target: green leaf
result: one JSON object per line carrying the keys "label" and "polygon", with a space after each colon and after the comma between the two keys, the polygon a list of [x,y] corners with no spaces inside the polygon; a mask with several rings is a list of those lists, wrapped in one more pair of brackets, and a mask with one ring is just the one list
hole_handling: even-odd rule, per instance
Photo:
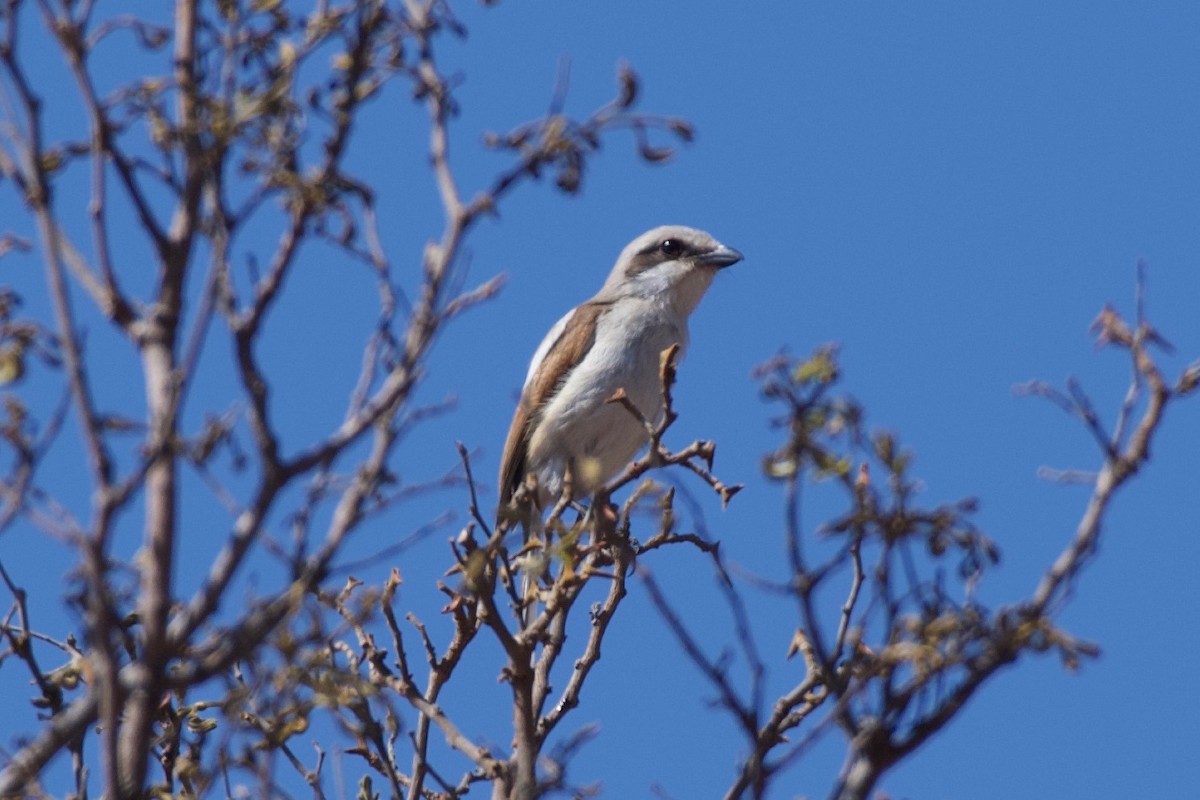
{"label": "green leaf", "polygon": [[12,384],[21,379],[25,370],[24,362],[25,348],[23,344],[16,342],[0,348],[0,386]]}

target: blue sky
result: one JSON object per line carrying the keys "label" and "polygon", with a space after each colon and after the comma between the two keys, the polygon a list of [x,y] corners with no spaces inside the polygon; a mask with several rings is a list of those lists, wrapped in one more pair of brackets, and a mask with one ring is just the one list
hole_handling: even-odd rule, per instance
{"label": "blue sky", "polygon": [[[565,310],[594,293],[623,244],[650,226],[674,222],[705,228],[747,257],[720,276],[692,321],[692,344],[677,388],[676,445],[702,437],[718,441],[718,473],[749,486],[724,513],[703,496],[705,519],[729,558],[753,572],[779,578],[782,537],[780,492],[759,477],[759,458],[778,443],[749,372],[782,348],[801,355],[822,342],[840,341],[847,388],[868,407],[872,424],[895,431],[914,451],[930,502],[979,496],[981,526],[1000,544],[1004,561],[986,580],[981,597],[991,605],[1021,599],[1071,535],[1087,497],[1084,489],[1039,480],[1038,467],[1092,469],[1099,458],[1087,433],[1046,402],[1012,396],[1018,382],[1077,376],[1111,422],[1129,373],[1117,353],[1093,349],[1086,328],[1105,301],[1131,311],[1136,259],[1148,262],[1150,318],[1178,350],[1164,362],[1172,376],[1200,352],[1200,7],[1189,3],[812,3],[618,2],[510,3],[488,9],[461,2],[468,40],[443,46],[442,67],[462,74],[453,144],[460,177],[469,190],[507,163],[480,145],[482,130],[506,130],[545,111],[561,57],[571,57],[570,112],[582,114],[612,97],[616,61],[627,59],[643,79],[642,108],[692,120],[698,136],[667,165],[644,166],[621,135],[610,138],[587,172],[582,196],[565,200],[544,184],[521,189],[471,239],[470,283],[508,273],[501,297],[461,319],[441,337],[421,394],[427,403],[454,394],[457,408],[414,432],[397,460],[405,478],[431,478],[453,467],[455,439],[476,451],[476,469],[489,484],[528,359],[543,333]],[[1070,675],[1052,658],[1024,661],[992,682],[938,738],[884,780],[880,788],[893,798],[1185,796],[1199,782],[1193,751],[1200,734],[1198,606],[1200,404],[1171,409],[1147,470],[1117,501],[1097,560],[1063,619],[1069,631],[1102,644],[1104,656]],[[626,605],[574,723],[600,720],[601,732],[573,765],[573,778],[602,780],[606,797],[649,797],[656,782],[673,798],[719,796],[731,778],[737,743],[730,720],[705,704],[711,696],[637,588]],[[264,348],[285,391],[279,401],[296,442],[340,418],[346,385],[359,367],[353,349],[371,320],[354,316],[371,292],[366,273],[314,256],[292,283]],[[381,98],[365,118],[353,162],[380,190],[384,243],[397,263],[417,265],[421,244],[439,231],[440,213],[424,156],[423,113],[399,91]],[[714,647],[731,636],[706,564],[686,553],[651,562],[686,617]],[[66,552],[20,527],[5,534],[4,561],[24,583],[56,591]],[[504,704],[493,664],[479,657],[472,692],[446,702],[470,734],[506,741],[489,715]],[[777,691],[798,677],[799,665],[781,660],[795,623],[789,606],[756,597],[751,608]],[[401,597],[433,620],[441,600],[431,587],[447,561],[442,536],[399,557],[406,581]],[[773,797],[824,796],[841,762],[837,733],[778,784]],[[408,505],[370,528],[363,555],[452,507],[466,508],[462,492],[446,492]],[[96,348],[111,348],[113,376],[100,394],[114,404],[137,396],[118,347],[96,326]],[[34,262],[5,259],[0,280],[20,286],[33,312],[46,303]],[[231,389],[218,378],[228,344],[216,338],[204,358],[215,376],[208,407],[227,408]],[[0,707],[8,719],[30,719],[22,690],[0,673]],[[212,555],[200,524],[185,548],[185,565]],[[35,375],[24,390],[33,403],[53,397]],[[382,581],[391,561],[358,576]],[[68,475],[74,453],[55,454]],[[181,565],[181,587],[199,579]],[[313,323],[347,319],[332,331]]]}

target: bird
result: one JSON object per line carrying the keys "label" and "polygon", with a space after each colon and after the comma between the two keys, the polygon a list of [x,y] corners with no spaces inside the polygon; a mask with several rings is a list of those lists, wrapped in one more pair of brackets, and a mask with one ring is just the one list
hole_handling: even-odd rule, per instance
{"label": "bird", "polygon": [[659,421],[663,412],[660,361],[663,350],[678,344],[681,358],[688,344],[688,320],[719,271],[744,259],[742,254],[703,231],[682,225],[655,227],[632,240],[620,254],[598,293],[563,316],[547,333],[533,355],[503,449],[499,479],[501,516],[531,475],[537,488],[529,494],[538,509],[559,501],[587,498],[626,466],[650,438],[645,426],[629,409],[608,401],[621,389],[646,420]]}

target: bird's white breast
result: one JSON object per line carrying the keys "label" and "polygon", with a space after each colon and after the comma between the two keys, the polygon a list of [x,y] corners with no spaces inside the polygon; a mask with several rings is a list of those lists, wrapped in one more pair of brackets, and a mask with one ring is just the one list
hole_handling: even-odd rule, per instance
{"label": "bird's white breast", "polygon": [[[686,318],[661,305],[639,298],[622,298],[598,317],[595,342],[540,413],[530,439],[528,468],[536,475],[544,496],[555,499],[562,491],[562,478],[568,457],[573,463],[576,496],[589,493],[613,476],[629,462],[649,438],[643,425],[622,405],[605,403],[619,389],[623,389],[637,408],[651,421],[657,421],[662,412],[659,372],[661,352],[677,342],[684,349],[687,344]],[[531,365],[531,376],[567,322],[569,314],[552,330]]]}

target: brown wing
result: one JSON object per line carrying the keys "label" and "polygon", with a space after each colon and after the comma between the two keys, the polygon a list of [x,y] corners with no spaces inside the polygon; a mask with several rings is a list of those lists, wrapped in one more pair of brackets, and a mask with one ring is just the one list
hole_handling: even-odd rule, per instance
{"label": "brown wing", "polygon": [[542,410],[573,369],[591,348],[594,343],[598,318],[611,303],[590,301],[574,309],[562,331],[546,353],[537,369],[524,388],[504,446],[499,479],[501,509],[507,505],[525,478],[527,470],[528,445]]}

